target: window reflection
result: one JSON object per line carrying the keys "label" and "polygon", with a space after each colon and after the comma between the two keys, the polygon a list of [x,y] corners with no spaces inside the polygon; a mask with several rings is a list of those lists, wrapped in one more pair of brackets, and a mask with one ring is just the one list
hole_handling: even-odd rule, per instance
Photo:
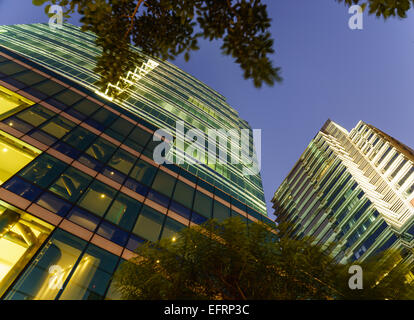
{"label": "window reflection", "polygon": [[86,242],[62,230],[58,229],[44,247],[38,254],[33,262],[20,278],[5,298],[8,300],[54,300],[59,292],[72,270],[81,253],[86,245]]}
{"label": "window reflection", "polygon": [[0,185],[16,173],[34,159],[40,152],[40,151],[19,140],[8,134],[0,130]]}
{"label": "window reflection", "polygon": [[1,201],[0,202],[0,297],[19,274],[35,253],[46,239],[52,230],[52,226],[24,212],[14,208]]}

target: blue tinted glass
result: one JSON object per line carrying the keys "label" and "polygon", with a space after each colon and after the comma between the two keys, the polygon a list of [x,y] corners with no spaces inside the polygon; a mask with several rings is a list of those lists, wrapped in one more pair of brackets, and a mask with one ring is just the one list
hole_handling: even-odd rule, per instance
{"label": "blue tinted glass", "polygon": [[67,109],[68,106],[65,104],[53,98],[50,98],[44,101],[51,105],[61,110],[63,110]]}
{"label": "blue tinted glass", "polygon": [[68,213],[67,219],[91,231],[95,230],[100,220],[101,219],[77,207],[73,208],[69,214]]}
{"label": "blue tinted glass", "polygon": [[171,200],[170,209],[183,217],[189,220],[190,220],[191,212],[191,210],[174,201],[172,201]]}
{"label": "blue tinted glass", "polygon": [[24,181],[18,177],[14,177],[3,185],[3,188],[12,192],[28,200],[33,201],[40,195],[41,191],[42,190],[29,183]]}
{"label": "blue tinted glass", "polygon": [[65,155],[73,159],[76,159],[80,154],[80,152],[79,151],[60,141],[59,141],[52,147],[55,149]]}
{"label": "blue tinted glass", "polygon": [[124,246],[125,245],[128,238],[128,233],[116,227],[108,222],[104,221],[103,221],[99,227],[97,231],[98,234],[106,238],[107,239],[112,241],[122,246]]}
{"label": "blue tinted glass", "polygon": [[112,180],[113,180],[118,183],[121,184],[123,183],[126,177],[125,175],[116,170],[109,167],[104,167],[101,173]]}
{"label": "blue tinted glass", "polygon": [[40,130],[34,130],[34,131],[30,133],[30,136],[35,139],[49,146],[56,142],[57,140],[57,139],[46,133]]}
{"label": "blue tinted glass", "polygon": [[50,193],[46,192],[36,201],[37,204],[51,211],[52,212],[64,217],[71,207],[72,205],[65,201],[57,197]]}
{"label": "blue tinted glass", "polygon": [[144,243],[145,243],[145,241],[144,239],[137,236],[133,234],[131,234],[131,235],[126,246],[126,248],[132,251],[135,251],[138,247]]}
{"label": "blue tinted glass", "polygon": [[168,208],[169,200],[170,200],[169,197],[163,195],[159,193],[152,190],[151,189],[148,193],[147,198],[167,208]]}
{"label": "blue tinted glass", "polygon": [[100,171],[102,169],[103,165],[98,161],[87,155],[83,155],[78,158],[78,160],[79,162],[92,169],[96,171]]}
{"label": "blue tinted glass", "polygon": [[208,219],[205,217],[200,215],[195,212],[192,212],[191,219],[191,221],[197,224],[201,224],[207,221]]}
{"label": "blue tinted glass", "polygon": [[4,123],[13,128],[23,133],[26,133],[30,131],[30,130],[34,127],[29,124],[25,122],[20,120],[13,116],[3,121],[3,123]]}
{"label": "blue tinted glass", "polygon": [[129,188],[130,189],[143,196],[146,196],[148,192],[149,188],[143,185],[132,179],[128,179],[125,183],[125,187]]}

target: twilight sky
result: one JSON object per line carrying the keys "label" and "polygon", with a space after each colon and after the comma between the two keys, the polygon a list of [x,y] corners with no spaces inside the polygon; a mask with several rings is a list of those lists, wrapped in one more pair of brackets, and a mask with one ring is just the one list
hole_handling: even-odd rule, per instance
{"label": "twilight sky", "polygon": [[[274,219],[270,201],[275,191],[323,123],[330,118],[350,131],[360,119],[375,126],[414,148],[414,11],[410,12],[409,17],[403,20],[395,19],[386,21],[364,14],[364,30],[352,30],[348,29],[348,21],[351,16],[345,6],[332,0],[317,1],[301,0],[264,0],[268,5],[268,11],[272,20],[272,33],[275,40],[276,53],[273,57],[276,66],[282,66],[283,84],[255,89],[251,81],[243,79],[241,69],[228,57],[221,55],[219,42],[202,42],[200,50],[192,55],[188,64],[180,57],[173,63],[224,95],[229,103],[253,128],[262,130],[262,175],[269,216]],[[0,24],[35,23],[49,21],[42,9],[31,4],[31,0],[0,0]],[[70,23],[77,24],[75,18]]]}

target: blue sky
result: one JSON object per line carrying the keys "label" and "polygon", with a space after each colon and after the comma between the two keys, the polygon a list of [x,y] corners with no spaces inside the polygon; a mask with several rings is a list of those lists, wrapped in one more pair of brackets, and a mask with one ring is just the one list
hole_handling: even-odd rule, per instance
{"label": "blue sky", "polygon": [[[227,97],[227,101],[254,128],[262,130],[262,175],[269,216],[273,218],[270,202],[274,192],[283,180],[310,141],[326,120],[330,118],[349,130],[361,119],[376,126],[409,146],[414,148],[414,15],[411,10],[408,18],[403,20],[395,19],[386,21],[364,14],[364,30],[349,30],[348,21],[351,16],[345,6],[332,0],[317,1],[301,0],[264,0],[268,5],[268,13],[273,20],[272,29],[276,52],[273,58],[275,65],[282,67],[283,84],[255,89],[251,81],[243,79],[239,66],[233,63],[232,58],[223,56],[220,51],[220,42],[202,42],[200,51],[194,53],[188,63],[179,57],[174,63]],[[0,0],[0,24],[32,23],[48,21],[42,9],[32,5],[30,0]]]}

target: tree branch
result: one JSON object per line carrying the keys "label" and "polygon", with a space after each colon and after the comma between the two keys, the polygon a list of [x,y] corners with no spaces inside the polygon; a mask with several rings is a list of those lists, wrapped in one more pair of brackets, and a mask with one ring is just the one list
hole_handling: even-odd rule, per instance
{"label": "tree branch", "polygon": [[130,26],[126,33],[124,37],[124,39],[130,34],[133,28],[134,20],[135,15],[137,14],[138,10],[141,5],[145,0],[139,0],[134,10],[134,11],[131,16],[128,16],[131,20]]}

